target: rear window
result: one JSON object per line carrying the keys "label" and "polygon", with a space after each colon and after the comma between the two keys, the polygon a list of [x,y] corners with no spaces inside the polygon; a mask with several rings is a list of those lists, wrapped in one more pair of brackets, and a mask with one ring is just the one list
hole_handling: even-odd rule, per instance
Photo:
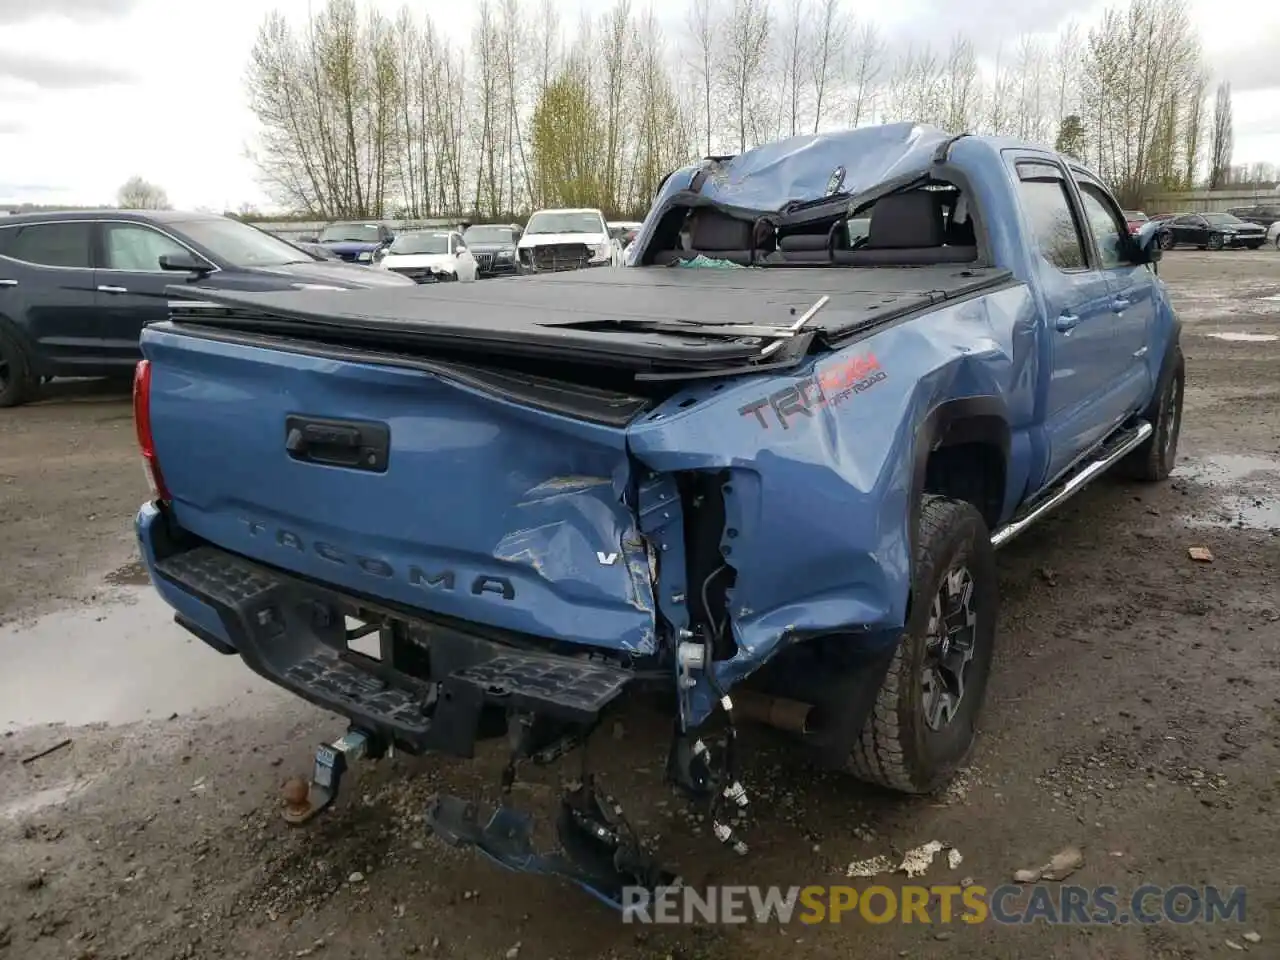
{"label": "rear window", "polygon": [[21,225],[3,228],[10,235],[0,242],[0,249],[7,257],[38,265],[71,268],[88,268],[92,267],[91,244],[92,223],[81,221]]}
{"label": "rear window", "polygon": [[1020,180],[1018,186],[1021,202],[1028,217],[1035,242],[1044,258],[1060,270],[1080,269],[1086,265],[1084,246],[1062,180],[1058,179]]}

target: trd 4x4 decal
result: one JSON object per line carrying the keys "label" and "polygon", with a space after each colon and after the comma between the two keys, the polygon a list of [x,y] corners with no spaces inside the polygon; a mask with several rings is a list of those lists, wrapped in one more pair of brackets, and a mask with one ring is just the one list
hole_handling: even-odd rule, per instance
{"label": "trd 4x4 decal", "polygon": [[789,419],[797,415],[812,417],[814,410],[825,405],[835,406],[887,379],[887,375],[873,353],[846,359],[791,386],[776,391],[765,397],[742,406],[739,411],[742,416],[754,415],[761,429],[769,429],[771,418],[765,414],[769,409],[783,430],[789,429]]}

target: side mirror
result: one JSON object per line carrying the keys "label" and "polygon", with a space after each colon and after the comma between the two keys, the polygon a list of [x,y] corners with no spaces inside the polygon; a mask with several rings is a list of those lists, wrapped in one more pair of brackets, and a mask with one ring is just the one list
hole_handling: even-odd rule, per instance
{"label": "side mirror", "polygon": [[158,258],[160,268],[165,271],[193,273],[203,276],[211,272],[214,268],[206,262],[187,252],[162,255]]}
{"label": "side mirror", "polygon": [[467,247],[464,245],[458,245],[455,249],[455,253],[463,253],[467,252]]}
{"label": "side mirror", "polygon": [[1161,259],[1163,252],[1159,242],[1161,236],[1165,229],[1162,221],[1148,221],[1141,226],[1139,230],[1129,236],[1129,241],[1131,245],[1131,261],[1137,265],[1153,264]]}

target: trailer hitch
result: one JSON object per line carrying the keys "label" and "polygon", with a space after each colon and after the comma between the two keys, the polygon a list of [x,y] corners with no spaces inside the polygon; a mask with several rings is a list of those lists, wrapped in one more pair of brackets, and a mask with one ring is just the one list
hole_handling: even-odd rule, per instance
{"label": "trailer hitch", "polygon": [[378,759],[386,752],[387,746],[381,739],[352,727],[341,737],[329,744],[322,744],[316,751],[310,783],[296,777],[286,782],[281,793],[284,801],[283,819],[294,826],[308,821],[332,804],[338,794],[343,776],[353,762],[363,758]]}

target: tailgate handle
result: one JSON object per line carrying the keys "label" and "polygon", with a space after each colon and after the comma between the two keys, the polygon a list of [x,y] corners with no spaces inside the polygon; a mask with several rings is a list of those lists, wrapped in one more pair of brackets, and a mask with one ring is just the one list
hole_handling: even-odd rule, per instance
{"label": "tailgate handle", "polygon": [[390,431],[387,424],[375,422],[336,420],[301,416],[287,416],[285,448],[289,456],[296,461],[381,473],[386,471],[390,445]]}

